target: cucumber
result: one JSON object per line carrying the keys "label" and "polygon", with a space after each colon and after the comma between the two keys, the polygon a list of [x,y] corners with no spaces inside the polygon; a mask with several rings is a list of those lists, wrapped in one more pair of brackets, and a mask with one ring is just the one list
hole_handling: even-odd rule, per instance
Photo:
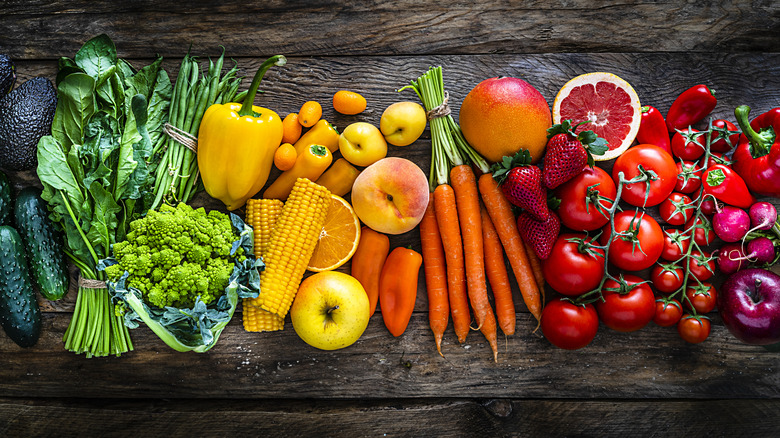
{"label": "cucumber", "polygon": [[12,209],[12,200],[11,202],[12,189],[11,185],[6,175],[0,170],[0,225],[11,225]]}
{"label": "cucumber", "polygon": [[45,202],[40,196],[40,191],[32,186],[22,190],[16,198],[15,213],[16,229],[22,239],[33,280],[37,283],[43,296],[50,300],[59,300],[68,292],[69,278],[63,250],[63,236],[54,226],[49,218]]}
{"label": "cucumber", "polygon": [[40,312],[30,277],[21,238],[15,229],[8,226],[0,226],[0,265],[4,277],[0,284],[0,324],[11,339],[21,347],[31,347],[38,341],[41,329],[41,323]]}

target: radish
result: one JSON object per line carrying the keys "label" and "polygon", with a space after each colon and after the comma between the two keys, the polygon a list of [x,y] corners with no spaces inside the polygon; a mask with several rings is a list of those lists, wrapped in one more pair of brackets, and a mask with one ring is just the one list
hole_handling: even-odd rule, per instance
{"label": "radish", "polygon": [[775,206],[768,202],[758,202],[750,206],[749,215],[752,227],[750,231],[757,230],[772,230],[780,238],[780,222],[778,222],[778,213]]}
{"label": "radish", "polygon": [[719,270],[728,275],[732,274],[746,267],[748,263],[740,243],[725,243],[718,251],[718,257],[717,259]]}
{"label": "radish", "polygon": [[750,241],[747,245],[747,254],[745,255],[751,262],[767,264],[773,262],[775,257],[775,250],[773,242],[768,237],[759,237]]}
{"label": "radish", "polygon": [[726,242],[736,242],[745,237],[750,227],[750,216],[743,210],[732,206],[726,205],[718,212],[713,217],[712,224],[715,232],[720,238]]}

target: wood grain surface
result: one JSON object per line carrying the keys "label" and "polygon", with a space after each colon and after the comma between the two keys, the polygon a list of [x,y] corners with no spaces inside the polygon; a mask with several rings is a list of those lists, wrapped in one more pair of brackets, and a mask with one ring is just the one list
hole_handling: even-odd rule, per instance
{"label": "wood grain surface", "polygon": [[[499,339],[499,360],[496,364],[481,333],[472,330],[465,344],[459,346],[450,325],[443,342],[444,358],[437,356],[428,322],[424,282],[421,276],[415,312],[405,334],[393,339],[377,312],[360,341],[345,350],[326,352],[309,347],[298,338],[288,320],[282,333],[246,333],[240,325],[240,309],[213,349],[204,354],[174,352],[145,327],[131,331],[136,350],[118,358],[86,359],[63,350],[62,339],[75,303],[75,280],[66,299],[53,303],[40,297],[44,328],[39,344],[23,350],[0,332],[0,436],[153,436],[208,436],[250,432],[275,436],[745,436],[773,436],[780,428],[780,354],[737,342],[713,312],[713,333],[704,344],[686,345],[673,330],[652,326],[627,335],[601,327],[592,345],[574,353],[554,348],[537,332],[512,277],[517,313],[517,335]],[[383,109],[398,100],[417,100],[413,92],[396,92],[432,66],[441,65],[455,118],[466,93],[484,78],[503,75],[523,78],[536,87],[551,105],[560,87],[577,74],[595,71],[615,72],[634,86],[643,104],[654,105],[665,114],[677,94],[694,84],[705,83],[715,90],[719,102],[712,116],[733,120],[734,107],[748,103],[756,114],[780,105],[780,4],[770,1],[690,2],[624,1],[460,1],[447,4],[411,1],[212,1],[164,2],[153,0],[114,2],[43,0],[0,0],[0,53],[8,53],[17,64],[18,84],[34,76],[56,77],[58,57],[71,56],[89,37],[106,32],[115,41],[119,54],[138,67],[149,63],[157,53],[166,57],[163,66],[173,77],[187,48],[204,59],[219,56],[223,48],[248,77],[267,56],[280,53],[289,57],[287,66],[269,70],[255,103],[286,115],[311,98],[323,104],[323,117],[342,128],[357,120],[378,124]],[[368,110],[354,117],[335,113],[329,100],[337,89],[356,90],[368,99]],[[430,133],[427,129],[420,140],[406,148],[391,147],[388,155],[409,158],[427,172],[430,162]],[[34,172],[7,172],[15,188],[40,185]],[[420,249],[418,230],[391,238],[391,245]],[[192,204],[225,210],[221,204],[201,192]]]}

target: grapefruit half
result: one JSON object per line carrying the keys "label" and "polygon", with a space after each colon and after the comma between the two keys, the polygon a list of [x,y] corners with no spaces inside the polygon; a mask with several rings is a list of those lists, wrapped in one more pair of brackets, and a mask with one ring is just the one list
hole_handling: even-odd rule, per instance
{"label": "grapefruit half", "polygon": [[558,124],[563,120],[572,119],[574,124],[588,120],[592,122],[579,126],[576,131],[591,130],[608,142],[610,148],[603,156],[594,155],[595,160],[604,161],[619,157],[633,142],[640,126],[641,108],[638,96],[629,83],[614,74],[602,72],[595,72],[577,76],[566,83],[558,93],[553,103],[553,123]]}

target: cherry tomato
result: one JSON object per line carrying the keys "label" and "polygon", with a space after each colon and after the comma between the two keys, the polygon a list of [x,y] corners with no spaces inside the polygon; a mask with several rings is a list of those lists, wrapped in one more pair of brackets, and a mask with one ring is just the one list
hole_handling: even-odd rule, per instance
{"label": "cherry tomato", "polygon": [[731,158],[727,156],[722,153],[716,152],[712,152],[707,162],[707,168],[714,166],[716,164],[722,164],[727,166],[731,166]]}
{"label": "cherry tomato", "polygon": [[677,324],[681,319],[683,313],[681,304],[675,299],[657,299],[655,303],[655,313],[653,320],[656,324],[662,327],[668,327]]}
{"label": "cherry tomato", "polygon": [[558,237],[548,258],[542,262],[543,273],[546,281],[555,291],[567,296],[576,296],[594,289],[599,285],[604,274],[604,259],[605,255],[602,249],[590,247],[596,244],[584,234],[564,233]]}
{"label": "cherry tomato", "polygon": [[696,284],[692,286],[688,286],[685,293],[687,298],[685,302],[687,308],[693,307],[698,314],[705,314],[714,310],[717,303],[717,292],[714,286],[708,282],[703,282],[700,284]]}
{"label": "cherry tomato", "polygon": [[679,335],[687,342],[695,344],[700,343],[707,339],[710,333],[711,325],[710,321],[705,317],[695,317],[689,314],[685,314],[677,325]]}
{"label": "cherry tomato", "polygon": [[682,233],[676,229],[666,229],[664,232],[664,246],[660,257],[665,260],[670,261],[677,261],[687,252],[690,242],[690,237]]}
{"label": "cherry tomato", "polygon": [[[714,131],[711,135],[712,142],[711,145],[711,152],[728,152],[735,146],[738,144],[739,136],[739,132],[728,135],[724,131],[722,134],[718,131]],[[733,123],[727,120],[721,119],[717,119],[712,122],[713,128],[725,129],[729,131],[739,131]],[[730,146],[726,139],[727,137],[730,142]]]}
{"label": "cherry tomato", "polygon": [[662,293],[667,294],[677,291],[682,287],[685,273],[682,267],[675,264],[668,264],[666,265],[658,265],[654,266],[650,273],[650,280],[657,291]]}
{"label": "cherry tomato", "polygon": [[705,281],[712,277],[715,269],[715,261],[708,252],[701,252],[697,250],[693,250],[690,255],[692,256],[688,260],[688,269],[693,276],[700,281]]}
{"label": "cherry tomato", "polygon": [[675,156],[684,160],[695,160],[701,157],[705,151],[704,147],[705,143],[704,135],[695,129],[689,129],[685,128],[677,132],[672,136],[671,143],[672,152]]}
{"label": "cherry tomato", "polygon": [[600,319],[606,326],[614,330],[624,332],[631,332],[641,329],[651,321],[655,315],[655,298],[649,285],[640,278],[629,274],[622,277],[625,284],[622,285],[611,279],[606,281],[602,290],[604,301],[596,301],[596,309]]}
{"label": "cherry tomato", "polygon": [[[615,161],[612,172],[612,178],[617,186],[619,179],[619,173],[623,171],[625,180],[630,180],[641,174],[640,167],[646,171],[652,171],[656,174],[647,182],[636,183],[625,185],[622,194],[622,199],[634,206],[652,206],[660,204],[673,191],[677,178],[677,169],[674,160],[670,154],[659,147],[649,144],[640,144],[629,149],[625,152]],[[650,188],[646,203],[645,200],[648,184]]]}
{"label": "cherry tomato", "polygon": [[707,196],[705,200],[701,204],[700,208],[702,212],[706,215],[711,216],[715,214],[716,210],[716,200],[711,196]]}
{"label": "cherry tomato", "polygon": [[694,191],[698,190],[701,185],[701,176],[703,169],[698,168],[698,163],[691,161],[679,161],[676,163],[677,169],[677,179],[674,191],[687,194],[693,193]]}
{"label": "cherry tomato", "polygon": [[598,316],[593,304],[578,306],[564,298],[547,303],[542,313],[541,320],[541,326],[544,336],[554,345],[562,349],[573,350],[585,347],[594,339],[598,329]]}
{"label": "cherry tomato", "polygon": [[561,200],[558,212],[561,221],[564,226],[573,230],[582,231],[589,231],[597,229],[605,225],[608,221],[609,215],[607,211],[611,206],[616,196],[616,188],[614,183],[607,172],[598,167],[587,167],[580,174],[555,189],[555,196]]}
{"label": "cherry tomato", "polygon": [[700,215],[695,221],[695,227],[694,224],[694,217],[692,217],[685,223],[684,228],[686,234],[690,236],[691,234],[691,230],[693,230],[694,241],[701,246],[706,246],[713,242],[716,237],[710,220]]}
{"label": "cherry tomato", "polygon": [[[653,218],[645,213],[631,210],[626,210],[616,214],[614,218],[614,224],[616,232],[629,232],[634,235],[630,238],[616,235],[610,244],[609,262],[621,269],[628,271],[636,271],[648,268],[657,261],[663,251],[664,239],[662,229]],[[600,241],[602,245],[606,245],[611,231],[608,224],[604,229]]]}
{"label": "cherry tomato", "polygon": [[679,193],[673,193],[659,205],[659,214],[664,221],[671,225],[683,225],[689,218],[693,217],[695,208],[689,196]]}

